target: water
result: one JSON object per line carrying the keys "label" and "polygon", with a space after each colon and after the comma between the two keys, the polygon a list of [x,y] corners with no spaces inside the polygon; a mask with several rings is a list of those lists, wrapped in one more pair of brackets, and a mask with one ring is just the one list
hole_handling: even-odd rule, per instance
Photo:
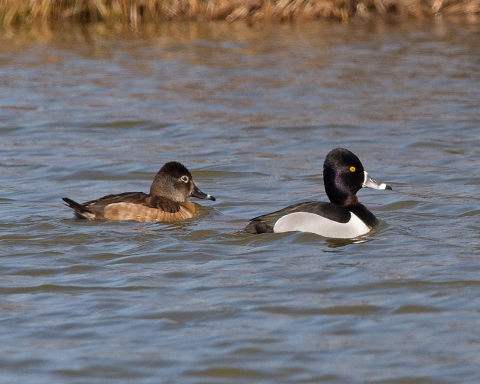
{"label": "water", "polygon": [[[0,201],[2,216],[0,223],[0,382],[5,383],[283,383],[431,383],[476,382],[480,379],[480,226],[478,157],[480,153],[480,54],[478,23],[438,21],[412,25],[308,23],[304,25],[174,24],[139,29],[71,26],[3,31],[0,40]],[[237,233],[252,217],[304,200],[325,200],[320,169],[329,150],[342,145],[357,154],[372,177],[393,186],[393,191],[360,190],[359,197],[382,221],[379,230],[362,241],[338,241],[300,233],[255,236]],[[177,224],[88,222],[76,220],[60,198],[66,196],[81,201],[123,191],[147,191],[160,165],[171,160],[183,161],[192,172],[200,189],[217,197],[217,202],[201,201],[202,217]]]}

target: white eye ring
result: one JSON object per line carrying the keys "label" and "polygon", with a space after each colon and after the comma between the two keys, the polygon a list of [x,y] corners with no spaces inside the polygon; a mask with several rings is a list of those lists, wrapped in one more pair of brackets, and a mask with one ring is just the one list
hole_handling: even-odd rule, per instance
{"label": "white eye ring", "polygon": [[189,180],[188,176],[184,176],[186,175],[183,176],[180,178],[182,182],[187,183],[189,182]]}

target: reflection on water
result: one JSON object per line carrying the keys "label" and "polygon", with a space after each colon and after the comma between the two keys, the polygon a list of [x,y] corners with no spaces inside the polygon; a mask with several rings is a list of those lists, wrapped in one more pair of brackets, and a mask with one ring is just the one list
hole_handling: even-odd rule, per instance
{"label": "reflection on water", "polygon": [[[0,38],[0,166],[0,229],[1,382],[10,382],[218,382],[411,382],[478,381],[479,234],[477,193],[480,180],[475,167],[479,156],[480,72],[479,26],[438,21],[432,24],[402,25],[376,24],[324,24],[249,26],[242,24],[152,24],[136,31],[115,26],[62,26],[4,30]],[[378,231],[359,241],[327,240],[306,232],[253,236],[237,232],[253,217],[300,201],[325,200],[321,169],[326,152],[341,145],[358,154],[369,174],[393,186],[392,194],[361,190],[358,197],[383,221]],[[217,202],[203,202],[201,219],[173,224],[139,223],[95,223],[75,220],[59,198],[69,195],[83,201],[110,193],[147,190],[160,165],[171,160],[184,161],[201,187],[217,197]]]}
{"label": "reflection on water", "polygon": [[[479,64],[478,49],[472,36],[478,35],[478,26],[472,26],[469,34],[460,33],[451,26],[441,24],[422,29],[403,31],[378,23],[373,35],[368,29],[330,24],[311,24],[304,27],[292,26],[249,27],[239,24],[178,24],[147,28],[138,37],[130,31],[127,39],[119,39],[120,32],[102,30],[98,27],[77,28],[67,35],[63,29],[41,42],[31,43],[26,39],[4,38],[3,48],[9,64],[5,69],[3,81],[9,92],[9,106],[16,108],[37,108],[39,95],[49,97],[49,110],[63,117],[67,107],[77,119],[67,119],[71,123],[91,115],[91,111],[105,115],[112,121],[144,118],[162,123],[185,122],[234,126],[275,124],[279,126],[328,123],[346,125],[384,121],[386,113],[389,121],[398,121],[405,125],[406,117],[422,119],[425,114],[448,114],[442,99],[459,88],[475,89],[467,74],[475,72]],[[41,88],[36,92],[20,92],[16,86],[19,79]],[[467,110],[475,106],[476,98],[472,97],[467,105],[456,103]],[[431,59],[441,50],[445,60]],[[357,97],[369,89],[369,98]],[[429,111],[422,100],[430,98]],[[19,45],[26,56],[18,55]],[[446,106],[457,107],[454,100]],[[49,82],[37,83],[47,77]],[[128,108],[133,101],[136,109]],[[414,57],[404,53],[408,49]]]}

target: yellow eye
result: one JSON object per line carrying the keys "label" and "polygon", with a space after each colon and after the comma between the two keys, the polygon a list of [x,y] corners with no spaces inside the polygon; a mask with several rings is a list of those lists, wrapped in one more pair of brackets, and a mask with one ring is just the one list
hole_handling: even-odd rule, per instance
{"label": "yellow eye", "polygon": [[356,172],[356,167],[352,166],[349,168],[349,171],[353,173],[354,172]]}

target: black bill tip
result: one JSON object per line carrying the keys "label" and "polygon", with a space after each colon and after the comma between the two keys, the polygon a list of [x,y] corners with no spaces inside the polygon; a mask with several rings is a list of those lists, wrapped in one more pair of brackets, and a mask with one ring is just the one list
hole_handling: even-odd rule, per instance
{"label": "black bill tip", "polygon": [[205,199],[213,201],[217,201],[215,197],[210,195],[203,192],[195,186],[191,196],[201,199]]}

